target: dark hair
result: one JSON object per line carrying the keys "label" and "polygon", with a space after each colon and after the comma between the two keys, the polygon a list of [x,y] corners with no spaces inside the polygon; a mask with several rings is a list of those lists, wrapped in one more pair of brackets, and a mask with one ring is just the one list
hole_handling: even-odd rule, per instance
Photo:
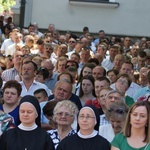
{"label": "dark hair", "polygon": [[110,81],[107,77],[103,76],[98,78],[95,80],[101,81],[105,81],[109,83],[110,85]]}
{"label": "dark hair", "polygon": [[123,62],[122,66],[124,64],[128,64],[132,66],[132,69],[134,69],[134,66],[132,62],[130,61],[127,61]]}
{"label": "dark hair", "polygon": [[142,58],[147,57],[147,53],[144,51],[140,51],[138,54],[138,56]]}
{"label": "dark hair", "polygon": [[75,60],[67,60],[66,67],[67,68],[68,68],[67,63],[69,63],[69,62],[75,65],[72,66],[75,66],[78,70],[79,65],[78,64]]}
{"label": "dark hair", "polygon": [[42,75],[44,80],[48,78],[49,76],[49,72],[47,68],[41,67],[37,69],[37,75]]}
{"label": "dark hair", "polygon": [[43,111],[44,115],[51,116],[52,117],[53,116],[53,112],[54,108],[58,102],[58,101],[53,100],[55,101],[50,101],[46,103],[47,104],[43,107]]}
{"label": "dark hair", "polygon": [[92,93],[95,97],[94,83],[95,80],[93,76],[91,75],[87,75],[83,77],[81,81],[79,95],[79,97],[82,97],[84,94],[82,88],[82,83],[84,79],[90,80],[93,86],[93,90]]}
{"label": "dark hair", "polygon": [[97,58],[90,58],[88,61],[88,63],[93,63],[97,65],[99,65],[99,62]]}
{"label": "dark hair", "polygon": [[83,76],[83,71],[85,67],[91,68],[92,71],[95,66],[96,68],[96,65],[92,63],[86,63],[83,67],[80,73],[78,83],[82,81],[81,80]]}
{"label": "dark hair", "polygon": [[20,83],[19,83],[15,80],[10,80],[6,82],[3,88],[3,90],[4,92],[6,88],[15,88],[17,91],[19,97],[21,95],[22,87]]}
{"label": "dark hair", "polygon": [[22,64],[24,65],[25,64],[33,63],[32,64],[34,67],[34,71],[37,71],[37,64],[32,61],[26,61]]}
{"label": "dark hair", "polygon": [[48,97],[48,95],[46,91],[47,90],[40,88],[42,89],[38,89],[34,91],[34,95],[36,94],[43,93],[41,94],[45,97]]}
{"label": "dark hair", "polygon": [[107,71],[107,75],[111,72],[112,72],[117,76],[119,73],[119,71],[115,69],[112,69]]}

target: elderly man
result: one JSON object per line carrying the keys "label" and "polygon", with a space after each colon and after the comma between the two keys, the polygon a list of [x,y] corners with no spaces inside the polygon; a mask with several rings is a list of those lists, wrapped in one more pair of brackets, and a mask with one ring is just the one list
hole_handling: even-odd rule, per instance
{"label": "elderly man", "polygon": [[46,90],[48,95],[48,97],[51,93],[51,92],[46,85],[39,82],[37,82],[34,80],[37,70],[37,65],[32,61],[27,61],[23,64],[22,69],[22,81],[20,83],[22,87],[21,97],[22,95],[22,97],[26,95],[34,95],[34,91],[35,91],[40,88],[42,88]]}
{"label": "elderly man", "polygon": [[80,110],[82,106],[80,101],[79,97],[72,93],[71,94],[72,90],[72,85],[68,80],[64,79],[65,80],[59,80],[56,85],[54,89],[54,93],[53,91],[54,94],[49,97],[49,100],[54,100],[58,101],[65,100],[69,100],[73,102],[77,105],[78,109]]}

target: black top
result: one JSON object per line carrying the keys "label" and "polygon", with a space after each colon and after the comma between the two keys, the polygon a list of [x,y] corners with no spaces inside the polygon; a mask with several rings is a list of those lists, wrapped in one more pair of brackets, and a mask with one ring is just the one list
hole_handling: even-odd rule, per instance
{"label": "black top", "polygon": [[105,139],[99,135],[96,135],[96,136],[92,138],[84,139],[78,136],[77,133],[69,137],[67,137],[60,142],[57,148],[57,150],[110,150],[110,143]]}
{"label": "black top", "polygon": [[39,127],[37,127],[37,128],[31,131],[25,131],[18,128],[11,129],[3,133],[1,137],[0,138],[0,150],[54,150],[54,146],[52,141],[48,133],[44,130]]}
{"label": "black top", "polygon": [[[78,96],[72,93],[70,98],[68,99],[73,102],[77,105],[77,106],[79,110],[82,108],[82,105],[80,100]],[[49,96],[49,100],[55,99],[54,98],[54,94]]]}

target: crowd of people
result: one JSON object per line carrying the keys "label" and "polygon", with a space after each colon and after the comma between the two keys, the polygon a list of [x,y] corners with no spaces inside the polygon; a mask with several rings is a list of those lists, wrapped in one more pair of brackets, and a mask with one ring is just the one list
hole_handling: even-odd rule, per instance
{"label": "crowd of people", "polygon": [[82,35],[77,35],[69,31],[62,35],[59,33],[54,24],[49,24],[47,31],[44,33],[40,32],[37,23],[31,23],[26,30],[15,26],[11,17],[0,16],[0,150],[11,150],[22,149],[29,150],[33,149],[42,150],[74,150],[78,149],[85,150],[99,149],[108,150],[150,150],[150,38],[143,37],[135,40],[128,36],[124,37],[116,37],[118,36],[107,37],[104,30],[100,30],[97,39],[93,36],[88,27],[84,27]]}

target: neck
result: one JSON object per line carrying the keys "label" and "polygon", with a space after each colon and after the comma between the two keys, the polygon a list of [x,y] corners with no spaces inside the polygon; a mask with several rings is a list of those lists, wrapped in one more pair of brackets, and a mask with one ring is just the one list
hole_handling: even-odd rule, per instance
{"label": "neck", "polygon": [[14,68],[19,72],[20,67],[20,63],[16,64],[14,64]]}
{"label": "neck", "polygon": [[80,133],[83,135],[89,135],[93,133],[93,130],[84,130],[80,129]]}
{"label": "neck", "polygon": [[139,138],[137,137],[143,138],[141,137],[145,138],[145,128],[139,129],[131,128],[131,137],[132,137]]}
{"label": "neck", "polygon": [[35,79],[23,79],[24,84],[27,90],[29,89],[32,84],[34,80]]}

